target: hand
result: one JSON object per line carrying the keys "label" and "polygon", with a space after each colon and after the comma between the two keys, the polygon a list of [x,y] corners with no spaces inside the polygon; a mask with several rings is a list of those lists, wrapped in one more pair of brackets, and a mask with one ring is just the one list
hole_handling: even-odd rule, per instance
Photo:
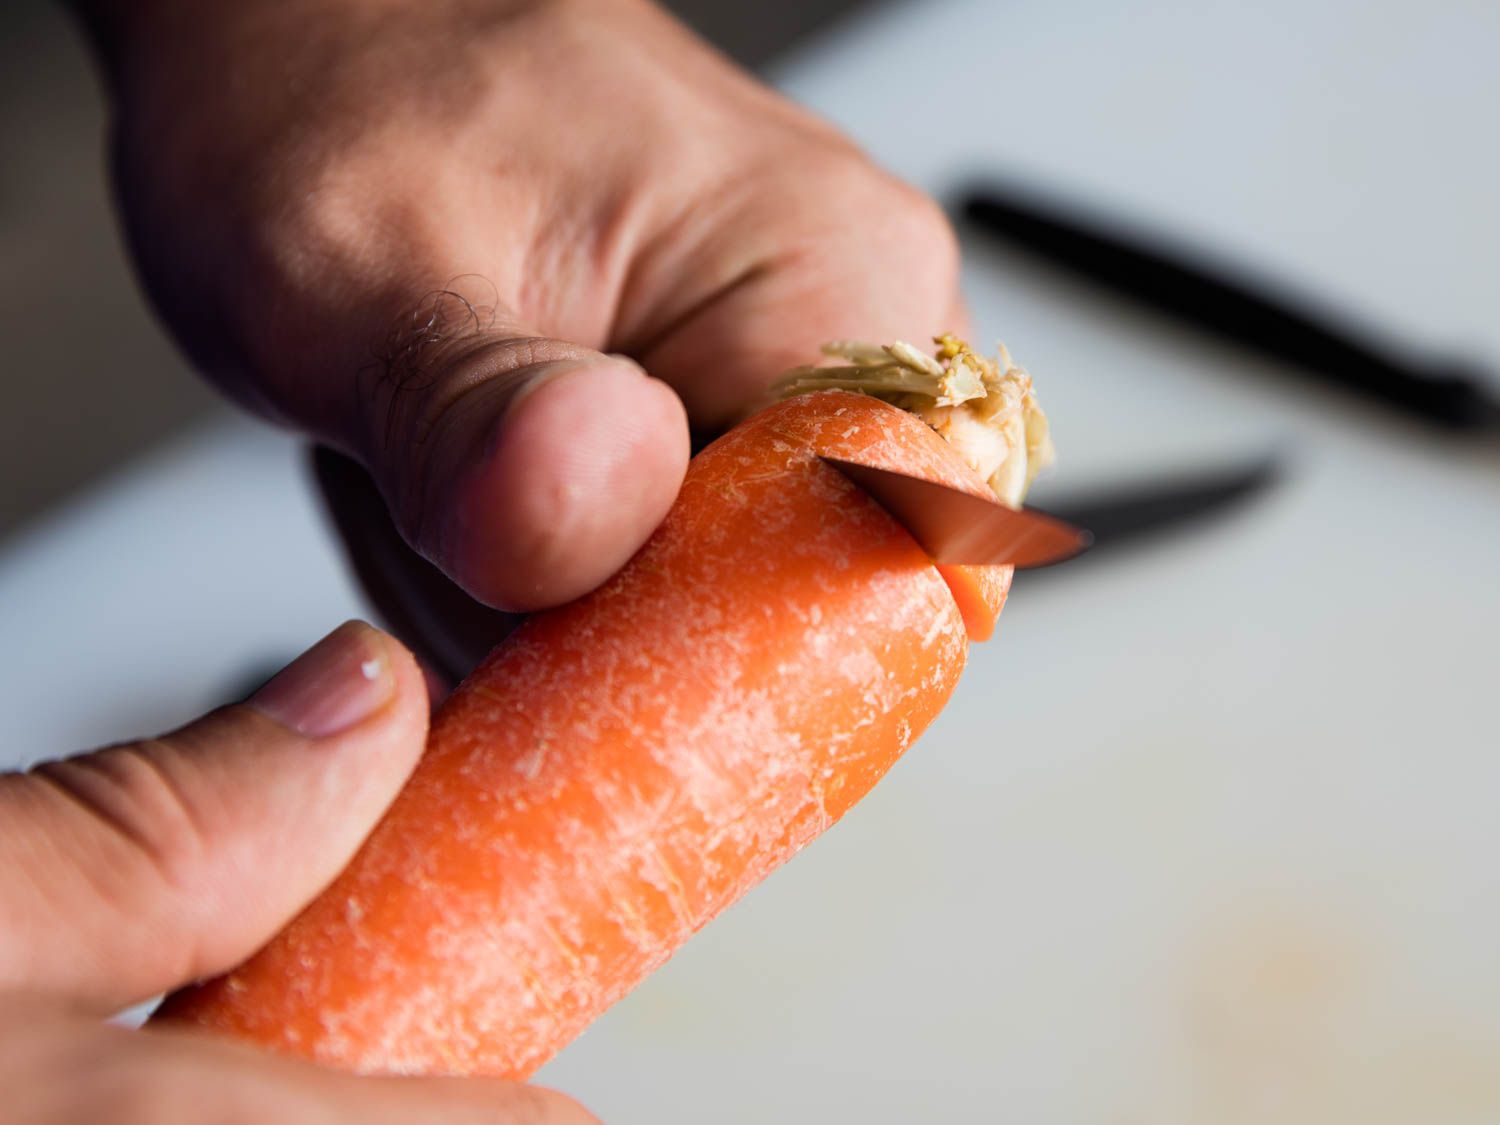
{"label": "hand", "polygon": [[113,148],[122,213],[148,292],[199,366],[243,402],[353,457],[371,474],[403,540],[438,568],[426,568],[381,541],[360,511],[357,474],[336,492],[360,568],[405,636],[450,669],[470,667],[502,625],[435,581],[440,571],[485,605],[521,612],[571,599],[602,582],[636,550],[673,502],[689,453],[689,426],[711,433],[757,402],[769,380],[832,337],[913,338],[963,326],[953,236],[932,202],[874,168],[844,137],[742,74],[644,0],[247,0],[228,6],[185,0],[89,4],[106,50],[117,104]]}
{"label": "hand", "polygon": [[102,1016],[180,984],[230,969],[263,944],[342,869],[401,786],[423,749],[427,711],[421,676],[406,651],[368,626],[349,624],[330,635],[241,705],[221,709],[174,733],[0,777],[0,1115],[7,1123],[258,1122],[480,1122],[572,1123],[593,1120],[567,1098],[536,1088],[498,1081],[359,1078],[182,1030],[133,1032],[101,1023]]}

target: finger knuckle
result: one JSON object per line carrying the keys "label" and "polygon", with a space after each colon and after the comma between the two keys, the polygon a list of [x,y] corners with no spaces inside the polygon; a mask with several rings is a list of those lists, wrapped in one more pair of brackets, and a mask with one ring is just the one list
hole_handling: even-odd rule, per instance
{"label": "finger knuckle", "polygon": [[926,274],[944,278],[957,272],[959,255],[957,238],[951,223],[941,207],[931,196],[894,177],[883,175],[874,206],[880,217],[885,239],[896,252],[902,255],[906,268],[919,268]]}
{"label": "finger knuckle", "polygon": [[315,155],[296,149],[282,157],[278,184],[259,184],[246,209],[259,220],[248,232],[250,239],[246,247],[250,264],[262,273],[260,280],[300,294],[322,286],[331,270],[378,269],[394,241],[407,241],[424,228],[421,208],[405,206],[401,192],[372,192],[369,185],[389,182],[390,176],[381,170],[388,165],[390,154],[378,138],[364,138],[357,144],[343,143]]}
{"label": "finger knuckle", "polygon": [[[190,890],[193,872],[198,870],[207,845],[202,816],[187,780],[186,751],[172,736],[119,746],[39,766],[32,773],[39,781],[49,785],[82,811],[143,864],[153,877],[174,888]],[[123,896],[133,894],[124,868],[114,888]]]}
{"label": "finger knuckle", "polygon": [[818,211],[824,239],[831,235],[836,239],[878,249],[882,261],[912,276],[914,281],[950,288],[958,273],[959,247],[953,227],[940,205],[926,193],[882,169],[858,152],[837,151],[823,154],[810,165],[808,179],[815,183],[823,205]]}

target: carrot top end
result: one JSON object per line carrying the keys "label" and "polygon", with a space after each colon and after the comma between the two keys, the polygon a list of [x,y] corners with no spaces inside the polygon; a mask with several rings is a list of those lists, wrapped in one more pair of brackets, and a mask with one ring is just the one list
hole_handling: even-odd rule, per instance
{"label": "carrot top end", "polygon": [[1019,508],[1038,472],[1053,460],[1054,453],[1048,423],[1033,391],[1031,376],[1013,361],[1002,343],[996,360],[977,355],[966,342],[946,333],[935,338],[936,351],[932,356],[904,340],[881,346],[852,341],[833,341],[822,348],[825,357],[839,362],[800,366],[787,372],[775,386],[782,398],[823,390],[840,389],[867,394],[914,413],[954,447],[1003,503]]}

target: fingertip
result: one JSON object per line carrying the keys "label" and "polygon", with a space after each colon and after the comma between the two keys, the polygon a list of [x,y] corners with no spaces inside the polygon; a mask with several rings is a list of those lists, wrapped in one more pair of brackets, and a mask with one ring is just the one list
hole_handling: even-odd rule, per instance
{"label": "fingertip", "polygon": [[[600,1125],[601,1119],[596,1116],[580,1102],[569,1095],[553,1089],[527,1085],[523,1085],[518,1088],[526,1091],[528,1096],[524,1104],[524,1109],[532,1115],[532,1119],[544,1125]],[[521,1120],[527,1120],[525,1116],[517,1114]]]}
{"label": "fingertip", "polygon": [[[398,639],[357,618],[343,623],[296,660],[246,702],[252,710],[269,715],[298,738],[288,741],[266,740],[246,730],[240,742],[253,750],[262,777],[279,776],[282,780],[317,778],[340,793],[336,832],[308,809],[292,816],[301,831],[343,837],[349,827],[363,825],[366,832],[397,794],[423,753],[431,708],[425,674],[411,652]],[[301,703],[315,719],[341,718],[330,730],[308,728],[277,707],[278,682],[302,669],[304,682],[291,690],[303,696]],[[340,696],[366,699],[364,713],[356,715]],[[308,801],[320,801],[327,793],[313,785],[301,795]],[[223,755],[223,767],[250,768]],[[276,800],[295,804],[287,793],[281,793]],[[328,672],[316,675],[320,665]]]}
{"label": "fingertip", "polygon": [[381,651],[393,688],[387,711],[397,744],[404,747],[416,746],[418,757],[424,744],[431,708],[430,686],[427,673],[410,650],[393,636],[365,622],[356,620],[346,624],[367,632],[371,640]]}
{"label": "fingertip", "polygon": [[688,426],[683,404],[672,390],[625,359],[604,357],[546,375],[515,400],[493,426],[479,462],[466,470],[452,499],[447,539],[451,554],[447,568],[474,597],[501,610],[530,611],[570,601],[601,584],[623,565],[655,529],[674,501],[689,459]]}
{"label": "fingertip", "polygon": [[[599,1119],[574,1098],[554,1089],[508,1079],[469,1076],[422,1079],[421,1083],[440,1096],[446,1095],[452,1105],[462,1105],[500,1113],[505,1121],[530,1122],[536,1125],[598,1125]],[[411,1085],[411,1079],[388,1079],[395,1082]]]}

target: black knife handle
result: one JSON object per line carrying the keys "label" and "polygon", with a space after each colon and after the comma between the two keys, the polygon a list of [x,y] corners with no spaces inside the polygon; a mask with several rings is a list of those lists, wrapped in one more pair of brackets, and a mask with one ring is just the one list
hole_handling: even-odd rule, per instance
{"label": "black knife handle", "polygon": [[1252,351],[1299,368],[1331,384],[1350,390],[1449,431],[1472,432],[1490,429],[1500,423],[1500,409],[1482,381],[1460,367],[1414,366],[1357,339],[1353,332],[1300,311],[1248,279],[1233,277],[1227,269],[1192,262],[1162,247],[1148,246],[1017,193],[986,186],[962,197],[962,216],[976,227],[1104,285],[1143,304]]}

